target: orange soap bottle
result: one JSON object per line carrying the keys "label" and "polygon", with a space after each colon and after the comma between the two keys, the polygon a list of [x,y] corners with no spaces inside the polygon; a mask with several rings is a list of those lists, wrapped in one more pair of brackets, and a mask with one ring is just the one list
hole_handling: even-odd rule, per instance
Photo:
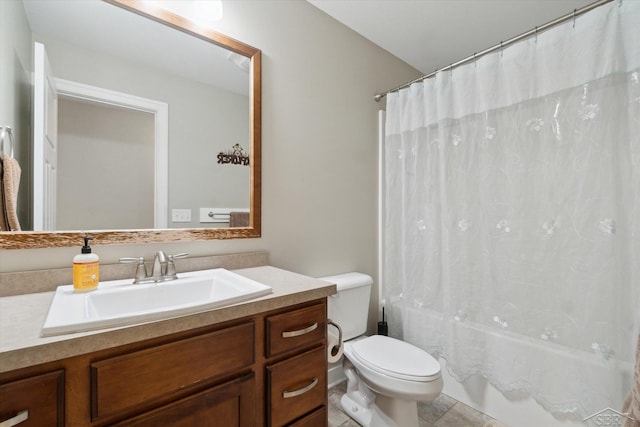
{"label": "orange soap bottle", "polygon": [[81,254],[76,255],[73,259],[73,281],[74,291],[81,292],[91,291],[97,289],[99,282],[99,259],[98,255],[93,253],[88,243],[92,238],[85,236],[84,239],[84,246],[82,247]]}

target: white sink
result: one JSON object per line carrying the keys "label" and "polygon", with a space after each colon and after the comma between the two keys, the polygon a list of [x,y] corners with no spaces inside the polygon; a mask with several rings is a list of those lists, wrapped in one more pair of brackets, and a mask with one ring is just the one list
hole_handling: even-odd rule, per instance
{"label": "white sink", "polygon": [[132,279],[101,282],[97,290],[85,293],[75,293],[72,285],[61,286],[57,288],[42,330],[42,337],[125,325],[174,317],[200,312],[248,300],[272,293],[271,287],[221,268],[179,274],[179,279],[162,283],[132,284]]}

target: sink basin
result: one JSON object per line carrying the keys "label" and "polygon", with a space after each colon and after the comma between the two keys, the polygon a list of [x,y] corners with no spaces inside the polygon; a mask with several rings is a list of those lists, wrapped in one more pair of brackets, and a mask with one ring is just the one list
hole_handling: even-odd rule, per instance
{"label": "sink basin", "polygon": [[119,326],[180,316],[204,311],[248,300],[269,294],[273,291],[270,287],[227,270],[220,268],[179,274],[178,280],[159,283],[131,284],[133,279],[101,282],[97,290],[86,293],[75,293],[72,285],[61,286],[57,288],[42,330],[42,337]]}

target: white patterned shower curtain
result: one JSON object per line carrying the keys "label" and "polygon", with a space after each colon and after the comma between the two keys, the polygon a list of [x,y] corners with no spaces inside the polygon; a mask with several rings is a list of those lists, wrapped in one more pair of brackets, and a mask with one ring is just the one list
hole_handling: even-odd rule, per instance
{"label": "white patterned shower curtain", "polygon": [[640,308],[640,1],[611,2],[543,33],[387,96],[385,153],[384,266],[382,301],[389,316],[390,333],[446,359],[448,371],[460,381],[478,373],[503,392],[529,395],[551,412],[581,419],[605,408],[620,408],[631,385],[631,372]]}

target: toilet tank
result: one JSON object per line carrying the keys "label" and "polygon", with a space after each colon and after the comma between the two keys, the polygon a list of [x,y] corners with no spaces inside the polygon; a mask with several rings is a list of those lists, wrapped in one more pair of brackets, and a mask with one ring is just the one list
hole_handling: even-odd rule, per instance
{"label": "toilet tank", "polygon": [[341,327],[343,334],[343,340],[348,340],[364,334],[367,329],[367,325],[369,306],[371,287],[373,283],[373,279],[366,274],[354,272],[325,277],[320,279],[337,285],[337,293],[328,297],[328,318]]}

